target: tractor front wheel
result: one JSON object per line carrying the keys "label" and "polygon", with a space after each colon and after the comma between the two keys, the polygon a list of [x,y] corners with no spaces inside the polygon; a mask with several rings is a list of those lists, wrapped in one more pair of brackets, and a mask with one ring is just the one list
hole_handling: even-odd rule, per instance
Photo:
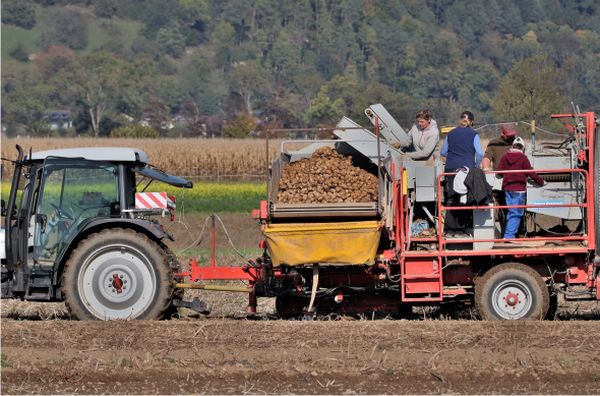
{"label": "tractor front wheel", "polygon": [[536,320],[544,319],[549,311],[550,303],[550,297],[548,287],[539,273],[524,264],[516,263],[504,263],[489,270],[476,282],[475,295],[475,305],[482,319],[487,320]]}
{"label": "tractor front wheel", "polygon": [[74,251],[66,264],[61,285],[66,305],[72,315],[80,320],[151,319],[160,319],[170,306],[174,290],[166,252],[157,244],[145,236],[132,230],[120,229],[107,229],[91,235],[80,243]]}

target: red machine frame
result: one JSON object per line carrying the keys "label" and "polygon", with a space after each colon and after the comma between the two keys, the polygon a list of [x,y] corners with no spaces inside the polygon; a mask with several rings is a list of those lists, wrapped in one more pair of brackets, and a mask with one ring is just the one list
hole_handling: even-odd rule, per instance
{"label": "red machine frame", "polygon": [[[468,294],[468,290],[463,287],[444,288],[443,262],[449,258],[498,257],[512,257],[516,259],[533,258],[551,255],[564,257],[566,261],[570,265],[568,273],[559,279],[570,285],[584,285],[591,289],[596,288],[596,299],[600,300],[600,278],[592,279],[595,263],[580,259],[587,256],[596,249],[596,231],[594,227],[595,212],[594,199],[595,158],[593,148],[595,143],[595,113],[588,112],[583,114],[555,114],[551,118],[569,118],[578,117],[586,119],[586,145],[589,149],[578,154],[581,159],[591,165],[588,170],[582,169],[566,169],[536,170],[537,173],[580,173],[585,177],[586,195],[586,203],[582,204],[458,206],[444,206],[442,202],[442,191],[441,178],[454,173],[443,173],[437,176],[437,193],[438,225],[437,236],[426,238],[411,237],[408,211],[408,195],[403,185],[406,174],[404,169],[391,168],[394,210],[394,226],[389,236],[396,243],[394,248],[379,253],[379,262],[399,265],[401,280],[401,302],[441,302],[446,297]],[[527,246],[509,249],[465,250],[446,250],[446,244],[484,242],[505,242],[505,239],[498,238],[488,239],[445,239],[443,231],[442,213],[446,210],[485,210],[515,208],[550,207],[581,207],[585,209],[588,219],[585,234],[578,236],[521,238],[517,241],[582,241],[583,245],[558,248],[532,248]],[[248,264],[241,266],[217,266],[215,257],[216,241],[216,228],[213,216],[211,231],[211,257],[209,266],[203,266],[194,259],[190,259],[190,271],[176,274],[176,277],[187,279],[187,283],[179,283],[176,287],[249,292],[248,312],[256,312],[256,297],[253,286],[263,277],[261,267],[251,260]],[[201,284],[198,281],[233,280],[248,281],[248,287],[239,288]],[[423,252],[410,250],[410,242],[426,242],[437,244],[437,250]],[[253,218],[266,219],[268,211],[267,201],[260,201],[260,209],[253,211]],[[522,171],[495,171],[486,173],[499,174],[516,173]],[[280,269],[274,268],[273,277],[282,277]],[[265,249],[265,244],[261,241],[261,247]],[[397,171],[400,177],[394,177]]]}

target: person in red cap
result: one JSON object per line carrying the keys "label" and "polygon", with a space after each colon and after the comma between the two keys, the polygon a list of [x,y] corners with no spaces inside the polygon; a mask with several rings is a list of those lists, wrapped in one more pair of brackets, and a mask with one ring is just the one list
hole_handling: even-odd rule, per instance
{"label": "person in red cap", "polygon": [[511,147],[513,142],[517,136],[517,132],[512,125],[506,124],[501,126],[501,136],[490,140],[486,148],[482,162],[482,170],[496,170],[501,159]]}
{"label": "person in red cap", "polygon": [[[503,175],[503,179],[502,188],[505,193],[505,201],[507,205],[525,205],[526,201],[527,183],[529,177],[539,186],[544,186],[547,184],[533,169],[527,157],[524,153],[525,149],[525,141],[520,137],[516,137],[511,147],[507,152],[500,160],[498,166],[498,170],[503,171],[522,171],[517,173],[508,173]],[[503,238],[506,239],[513,239],[517,238],[520,224],[525,211],[524,208],[509,208],[507,211],[506,221]]]}

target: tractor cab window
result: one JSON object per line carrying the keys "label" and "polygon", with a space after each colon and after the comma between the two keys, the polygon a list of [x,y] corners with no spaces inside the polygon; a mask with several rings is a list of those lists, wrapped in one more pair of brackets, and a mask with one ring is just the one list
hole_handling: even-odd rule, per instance
{"label": "tractor cab window", "polygon": [[36,221],[35,258],[39,260],[55,260],[65,243],[78,233],[79,229],[88,218],[109,217],[118,206],[118,196],[117,169],[113,164],[95,162],[78,159],[60,159],[52,158],[45,160],[37,208],[35,216]]}

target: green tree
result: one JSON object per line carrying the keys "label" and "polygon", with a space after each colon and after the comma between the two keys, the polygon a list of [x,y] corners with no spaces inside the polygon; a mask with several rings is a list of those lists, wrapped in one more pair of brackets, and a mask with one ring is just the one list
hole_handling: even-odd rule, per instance
{"label": "green tree", "polygon": [[[330,82],[323,86],[319,94],[325,93],[326,97],[331,98],[333,108],[339,108],[346,115],[353,118],[357,118],[362,116],[364,108],[362,105],[361,98],[363,94],[363,89],[358,78],[356,69],[353,65],[346,74],[335,76]],[[338,107],[337,100],[341,100],[342,106]],[[328,102],[322,101],[323,105]]]}
{"label": "green tree", "polygon": [[181,9],[181,23],[185,26],[189,27],[189,30],[186,36],[186,45],[200,45],[206,38],[205,34],[207,25],[210,21],[210,11],[208,1],[204,0],[177,0]]}
{"label": "green tree", "polygon": [[29,60],[29,56],[23,45],[19,43],[15,48],[10,51],[9,55],[16,60],[20,61],[21,62],[26,62]]}
{"label": "green tree", "polygon": [[[587,109],[598,105],[600,32],[598,0],[481,0],[372,1],[354,0],[230,0],[5,0],[2,4],[2,20],[6,29],[7,62],[2,69],[3,123],[20,132],[48,108],[70,109],[80,130],[94,128],[85,96],[73,94],[88,83],[78,77],[79,57],[98,51],[110,53],[125,65],[125,73],[115,72],[113,79],[123,86],[134,85],[125,91],[108,80],[104,85],[113,91],[99,122],[101,134],[117,125],[120,111],[138,118],[152,96],[160,99],[171,114],[181,114],[185,103],[195,107],[195,122],[212,134],[220,133],[223,119],[233,119],[240,111],[251,112],[279,125],[304,127],[304,123],[333,123],[343,114],[365,123],[364,106],[380,100],[400,122],[413,123],[414,111],[429,105],[440,122],[454,121],[457,109],[471,108],[480,120],[493,116],[491,104],[501,81],[515,63],[544,52],[564,79],[554,83],[562,94]],[[86,21],[97,14],[103,18],[120,18],[116,21],[102,20],[91,29],[88,46]],[[27,33],[6,24],[30,28],[37,20],[43,50],[39,50],[37,30]],[[35,53],[35,61],[20,65],[11,59],[25,60],[24,49]],[[541,103],[546,99],[540,92],[535,103]]]}
{"label": "green tree", "polygon": [[53,98],[53,94],[54,90],[52,86],[44,83],[32,78],[31,74],[26,74],[30,78],[24,86],[13,87],[10,92],[6,92],[6,84],[4,88],[2,105],[3,109],[3,124],[11,125],[22,124],[30,127],[34,122],[43,120],[46,111],[52,106],[57,103]]}
{"label": "green tree", "polygon": [[580,106],[582,110],[587,109],[592,109],[598,111],[600,100],[600,79],[597,77],[600,76],[600,56],[589,53],[585,53],[578,61],[577,68],[575,72],[568,76],[568,78],[575,80],[571,82],[573,89],[571,99]]}
{"label": "green tree", "polygon": [[75,62],[65,67],[57,78],[57,83],[63,84],[68,100],[73,103],[81,103],[89,115],[92,129],[95,136],[99,136],[101,131],[100,126],[102,120],[107,114],[124,111],[129,112],[140,108],[143,101],[142,94],[142,75],[144,69],[117,58],[113,55],[100,52],[82,56]]}
{"label": "green tree", "polygon": [[8,24],[15,25],[22,28],[30,30],[36,25],[35,10],[35,6],[33,2],[29,0],[3,0],[1,9],[2,11],[1,19],[3,24]]}
{"label": "green tree", "polygon": [[[181,18],[182,8],[177,0],[146,0],[140,3],[139,1],[133,0],[132,4],[126,12],[133,18],[141,21],[145,24],[142,32],[145,37],[149,39],[155,38],[158,31],[163,28],[173,24],[178,24]],[[128,6],[119,4],[119,8]]]}
{"label": "green tree", "polygon": [[225,107],[224,103],[225,99],[229,94],[229,82],[225,77],[224,72],[217,66],[212,52],[208,50],[197,50],[190,56],[185,59],[181,69],[183,70],[180,81],[177,83],[180,88],[169,90],[171,89],[164,89],[180,101],[172,104],[179,106],[183,100],[188,100],[194,103],[199,108],[199,112],[204,115],[214,115],[222,112]]}
{"label": "green tree", "polygon": [[277,79],[288,78],[293,74],[297,67],[300,55],[291,35],[284,29],[281,29],[277,35],[270,53],[272,69],[275,73]]}
{"label": "green tree", "polygon": [[170,26],[168,27],[162,28],[158,31],[157,36],[157,41],[162,50],[166,53],[174,57],[181,57],[184,52],[185,48],[185,37],[176,26]]}
{"label": "green tree", "polygon": [[74,52],[68,48],[61,45],[51,45],[42,52],[36,53],[35,65],[36,69],[40,74],[40,78],[47,81],[51,79],[65,67],[74,62],[76,57]]}
{"label": "green tree", "polygon": [[258,62],[240,62],[232,70],[229,75],[231,83],[230,89],[242,99],[247,113],[251,114],[254,109],[254,102],[261,97],[266,91],[267,80],[266,80],[264,71]]}
{"label": "green tree", "polygon": [[94,11],[97,16],[103,18],[112,18],[117,12],[118,4],[118,0],[96,0],[94,6]]}
{"label": "green tree", "polygon": [[249,135],[249,133],[255,130],[257,125],[256,121],[250,114],[246,112],[242,112],[235,118],[230,122],[226,123],[223,128],[223,132],[225,137],[238,138],[247,138]]}
{"label": "green tree", "polygon": [[519,60],[525,59],[535,55],[536,53],[540,52],[541,47],[537,39],[537,34],[531,30],[526,33],[520,38],[516,38],[509,43],[505,51],[512,54],[512,59]]}
{"label": "green tree", "polygon": [[319,125],[332,126],[345,114],[345,104],[342,98],[332,99],[326,94],[327,89],[322,89],[310,106],[305,116],[305,122],[310,125]]}
{"label": "green tree", "polygon": [[88,28],[86,20],[83,14],[77,10],[64,8],[52,8],[47,10],[43,19],[42,33],[43,37],[42,40],[45,47],[55,44],[63,45],[75,50],[80,50],[85,48],[88,43]]}
{"label": "green tree", "polygon": [[533,95],[537,117],[546,117],[553,113],[559,112],[564,109],[568,102],[560,88],[565,76],[546,55],[538,55],[517,63],[501,80],[499,88],[492,102],[492,108],[495,115],[498,119],[522,120],[531,118],[531,95]]}
{"label": "green tree", "polygon": [[235,35],[236,33],[234,27],[230,24],[226,22],[220,22],[214,29],[211,36],[211,42],[212,42],[216,52],[216,61],[218,66],[223,70],[227,70],[232,62],[232,52],[231,48],[235,45]]}

